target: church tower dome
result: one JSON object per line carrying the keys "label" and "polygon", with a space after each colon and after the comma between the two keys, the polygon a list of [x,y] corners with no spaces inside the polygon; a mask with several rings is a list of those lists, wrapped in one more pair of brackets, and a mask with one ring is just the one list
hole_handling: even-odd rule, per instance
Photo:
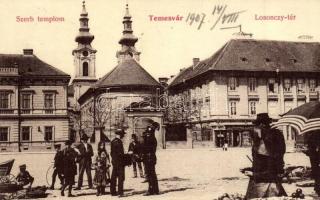
{"label": "church tower dome", "polygon": [[82,9],[79,20],[80,24],[79,32],[75,38],[75,40],[78,44],[77,48],[72,51],[72,54],[74,58],[74,67],[75,71],[74,76],[72,83],[74,90],[74,96],[76,101],[89,87],[97,81],[96,74],[96,67],[95,63],[96,59],[96,55],[97,50],[94,49],[91,44],[94,39],[94,35],[89,32],[90,30],[88,22],[89,22],[88,11],[87,13],[85,1],[82,1]]}
{"label": "church tower dome", "polygon": [[124,61],[126,59],[134,58],[138,63],[140,59],[140,52],[137,51],[135,47],[135,43],[139,40],[138,39],[137,37],[133,35],[132,22],[131,17],[132,19],[132,17],[129,12],[129,7],[127,3],[124,17],[122,22],[124,26],[124,30],[122,32],[123,35],[119,41],[119,44],[121,44],[121,50],[118,51],[116,55],[116,56],[118,59],[118,63],[120,63]]}

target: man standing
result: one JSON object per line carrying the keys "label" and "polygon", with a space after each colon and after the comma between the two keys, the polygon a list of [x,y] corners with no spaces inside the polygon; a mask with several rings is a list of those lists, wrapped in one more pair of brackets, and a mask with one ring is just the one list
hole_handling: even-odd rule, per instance
{"label": "man standing", "polygon": [[145,165],[145,174],[147,175],[148,185],[148,192],[144,195],[155,195],[159,194],[159,190],[157,177],[155,169],[156,161],[157,163],[156,153],[157,145],[157,141],[155,137],[155,130],[159,130],[159,124],[155,122],[152,125],[147,127],[145,139],[143,147],[143,157]]}
{"label": "man standing", "polygon": [[61,186],[63,186],[63,165],[64,167],[63,160],[63,152],[61,150],[61,144],[55,144],[54,147],[56,149],[56,153],[54,159],[54,170],[52,176],[52,183],[50,189],[54,190],[55,180],[56,182],[56,177],[58,176],[60,180]]}
{"label": "man standing", "polygon": [[93,156],[93,149],[91,145],[88,142],[89,137],[85,134],[83,133],[82,137],[81,138],[82,141],[80,145],[77,147],[79,151],[78,162],[79,160],[79,168],[78,187],[74,190],[80,190],[82,186],[83,182],[83,177],[85,170],[88,178],[88,182],[89,188],[93,188],[92,181],[91,169],[92,161],[91,157]]}
{"label": "man standing", "polygon": [[282,176],[284,172],[284,164],[283,157],[286,150],[285,145],[283,134],[278,130],[270,127],[272,120],[267,113],[261,113],[257,115],[257,119],[253,122],[254,126],[254,130],[252,138],[253,140],[252,155],[253,159],[252,172],[246,171],[245,174],[250,177],[249,185],[247,190],[246,199],[261,198],[280,196],[286,196],[286,193],[281,183]]}
{"label": "man standing", "polygon": [[61,196],[64,196],[64,191],[68,186],[68,197],[72,197],[75,195],[72,195],[72,186],[74,185],[75,181],[75,176],[77,173],[77,169],[76,162],[77,152],[71,147],[72,143],[73,142],[69,140],[65,142],[66,148],[62,151],[63,157],[63,169],[64,179],[64,183],[61,189]]}
{"label": "man standing", "polygon": [[[123,188],[125,177],[124,153],[124,149],[122,139],[123,138],[125,133],[124,131],[120,129],[115,131],[116,137],[112,140],[111,144],[111,148],[112,166],[113,166],[112,171],[110,187],[110,192],[112,196],[117,196],[115,195],[123,196]],[[118,183],[118,192],[116,191],[117,181]]]}

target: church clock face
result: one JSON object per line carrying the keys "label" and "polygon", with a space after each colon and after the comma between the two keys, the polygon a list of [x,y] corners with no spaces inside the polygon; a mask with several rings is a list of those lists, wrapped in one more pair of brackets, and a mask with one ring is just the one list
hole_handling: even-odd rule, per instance
{"label": "church clock face", "polygon": [[86,56],[84,57],[88,56],[88,51],[83,51],[82,55],[83,53],[83,56]]}

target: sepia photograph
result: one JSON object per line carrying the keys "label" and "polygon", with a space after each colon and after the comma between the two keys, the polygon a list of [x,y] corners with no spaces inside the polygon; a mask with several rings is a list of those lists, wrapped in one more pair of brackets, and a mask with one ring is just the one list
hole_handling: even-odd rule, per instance
{"label": "sepia photograph", "polygon": [[100,199],[157,200],[241,200],[262,199],[271,200],[320,199],[320,17],[320,1],[314,0],[156,0],[0,0],[0,200],[25,199],[44,199],[49,200],[68,199],[83,200]]}

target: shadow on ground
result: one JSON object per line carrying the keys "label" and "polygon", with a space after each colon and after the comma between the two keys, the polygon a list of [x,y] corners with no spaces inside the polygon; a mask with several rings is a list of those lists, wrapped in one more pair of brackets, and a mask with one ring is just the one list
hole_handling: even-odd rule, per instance
{"label": "shadow on ground", "polygon": [[180,177],[173,176],[175,177],[167,178],[160,179],[157,181],[190,181],[190,179],[178,178]]}

